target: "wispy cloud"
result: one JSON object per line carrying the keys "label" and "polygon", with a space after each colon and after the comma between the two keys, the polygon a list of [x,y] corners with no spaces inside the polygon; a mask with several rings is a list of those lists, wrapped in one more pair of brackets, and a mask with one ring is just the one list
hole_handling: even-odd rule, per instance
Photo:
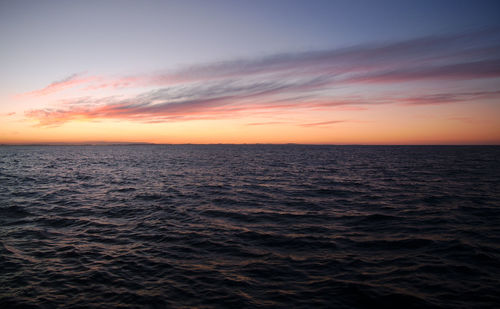
{"label": "wispy cloud", "polygon": [[463,123],[471,124],[475,122],[474,118],[470,117],[451,117],[447,120],[462,122]]}
{"label": "wispy cloud", "polygon": [[[425,105],[462,102],[500,97],[500,92],[492,89],[482,91],[457,93],[443,91],[422,93],[418,95],[393,94],[385,95],[378,92],[355,96],[346,94],[345,89],[355,89],[361,85],[384,85],[405,82],[473,80],[491,78],[500,78],[500,36],[498,31],[485,30],[452,35],[434,36],[404,41],[381,44],[367,44],[341,49],[278,54],[260,58],[237,60],[196,65],[171,72],[164,72],[112,78],[98,77],[87,77],[81,74],[75,74],[41,89],[30,92],[24,95],[45,95],[80,85],[83,92],[89,91],[87,96],[72,100],[67,100],[56,108],[32,110],[26,113],[27,117],[37,120],[40,125],[56,125],[76,119],[122,119],[149,122],[156,122],[233,117],[241,114],[273,112],[302,109],[320,110],[333,109],[340,111],[362,111],[370,106],[384,104]],[[150,87],[157,88],[126,97],[116,96],[103,98],[93,97],[94,91],[105,88],[120,89]],[[304,123],[303,126],[331,125],[337,122]]]}
{"label": "wispy cloud", "polygon": [[[287,100],[282,98],[275,99],[283,96],[283,92],[291,92],[295,89],[301,89],[305,84],[313,88],[314,83],[309,80],[293,84],[284,84],[262,83],[236,86],[225,83],[191,87],[186,87],[181,91],[177,88],[172,94],[172,89],[167,88],[146,92],[130,98],[108,97],[100,99],[86,98],[78,98],[73,102],[67,101],[59,108],[32,110],[25,113],[28,118],[34,119],[42,126],[50,126],[59,125],[73,120],[118,119],[152,123],[207,119],[233,118],[243,115],[255,115],[269,113],[273,115],[291,111],[307,110],[322,111],[364,111],[370,106],[391,104],[408,105],[424,105],[447,104],[461,102],[467,102],[487,98],[500,98],[500,91],[492,91],[465,93],[441,93],[429,95],[413,96],[390,96],[362,98],[353,97],[349,98],[322,97],[310,99],[291,98]],[[336,122],[323,122],[302,124],[302,126],[316,126],[338,123]],[[255,123],[250,125],[263,125],[266,123]]]}
{"label": "wispy cloud", "polygon": [[464,80],[488,78],[495,78],[500,77],[500,56],[499,58],[477,61],[457,63],[441,65],[436,64],[423,66],[409,66],[398,68],[390,68],[385,71],[376,71],[360,74],[347,79],[343,82],[352,83],[394,83],[421,80]]}
{"label": "wispy cloud", "polygon": [[16,112],[10,112],[6,113],[1,113],[0,116],[8,117],[16,115]]}
{"label": "wispy cloud", "polygon": [[441,93],[435,94],[405,97],[398,99],[399,102],[403,104],[414,105],[425,105],[444,104],[449,103],[468,102],[476,100],[492,99],[496,99],[500,98],[500,91],[479,91],[475,92],[451,93]]}
{"label": "wispy cloud", "polygon": [[252,126],[265,126],[270,125],[285,124],[289,124],[289,122],[279,121],[269,121],[267,122],[260,122],[248,123],[245,125]]}
{"label": "wispy cloud", "polygon": [[36,90],[20,94],[18,94],[18,97],[33,96],[42,96],[68,89],[81,84],[86,84],[95,80],[95,77],[86,76],[82,73],[75,73],[61,80],[56,81],[41,89]]}
{"label": "wispy cloud", "polygon": [[216,115],[222,117],[245,111],[289,108],[298,106],[281,102],[273,104],[273,97],[281,95],[282,91],[291,91],[311,87],[320,82],[317,78],[313,79],[297,81],[292,83],[271,81],[266,82],[258,81],[248,83],[224,81],[207,84],[198,84],[180,87],[170,87],[146,92],[127,99],[113,98],[106,98],[102,100],[89,98],[80,98],[73,102],[66,101],[62,108],[52,109],[33,110],[26,113],[28,117],[36,119],[43,125],[51,125],[63,123],[67,121],[79,119],[120,119],[137,120],[149,122],[197,119]]}
{"label": "wispy cloud", "polygon": [[288,76],[292,73],[300,76],[321,75],[328,75],[337,81],[344,80],[348,82],[378,82],[394,81],[400,78],[404,81],[408,80],[452,78],[487,78],[500,76],[500,36],[497,28],[458,34],[426,37],[398,42],[360,45],[341,49],[276,54],[267,57],[252,59],[244,59],[191,66],[176,72],[137,77],[137,80],[148,81],[154,84],[186,82],[217,79],[238,78],[259,75],[273,74],[281,77]]}
{"label": "wispy cloud", "polygon": [[341,123],[346,122],[345,120],[333,120],[331,121],[326,121],[310,123],[301,124],[301,126],[306,127],[326,126],[328,126]]}

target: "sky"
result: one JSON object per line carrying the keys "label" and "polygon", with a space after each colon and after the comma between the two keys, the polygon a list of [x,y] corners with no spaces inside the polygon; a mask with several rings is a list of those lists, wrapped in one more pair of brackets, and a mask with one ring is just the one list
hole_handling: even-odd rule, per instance
{"label": "sky", "polygon": [[288,143],[323,144],[500,144],[500,1],[361,1],[357,0],[343,1],[125,1],[10,1],[0,0],[0,144],[120,142],[175,143]]}

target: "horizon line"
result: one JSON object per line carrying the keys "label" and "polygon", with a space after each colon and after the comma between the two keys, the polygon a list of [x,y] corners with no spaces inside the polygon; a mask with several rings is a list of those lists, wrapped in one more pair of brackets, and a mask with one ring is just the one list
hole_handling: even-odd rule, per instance
{"label": "horizon line", "polygon": [[500,143],[490,144],[446,144],[442,143],[434,144],[429,143],[429,144],[424,143],[420,144],[387,144],[379,143],[381,144],[345,143],[346,144],[340,143],[163,143],[141,142],[79,142],[75,143],[67,142],[48,142],[46,143],[0,143],[0,146],[149,146],[168,146],[166,145],[175,146],[189,145],[198,146],[218,146],[216,145],[225,146],[223,145],[232,146],[259,145],[282,146],[290,145],[305,146],[500,146]]}

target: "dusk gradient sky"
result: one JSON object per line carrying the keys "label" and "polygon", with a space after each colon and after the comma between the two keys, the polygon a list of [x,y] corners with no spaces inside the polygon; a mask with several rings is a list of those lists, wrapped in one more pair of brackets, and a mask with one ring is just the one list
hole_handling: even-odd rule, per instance
{"label": "dusk gradient sky", "polygon": [[295,143],[318,144],[500,144],[500,1],[267,1],[0,1],[0,144],[110,142],[194,143]]}

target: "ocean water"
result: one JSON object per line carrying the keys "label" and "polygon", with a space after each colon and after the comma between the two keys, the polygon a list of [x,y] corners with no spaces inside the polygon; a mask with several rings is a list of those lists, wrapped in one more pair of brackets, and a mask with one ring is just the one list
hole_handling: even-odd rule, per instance
{"label": "ocean water", "polygon": [[0,146],[0,307],[54,308],[112,308],[375,308],[494,308],[500,305],[500,147],[233,145],[124,145],[116,146]]}

